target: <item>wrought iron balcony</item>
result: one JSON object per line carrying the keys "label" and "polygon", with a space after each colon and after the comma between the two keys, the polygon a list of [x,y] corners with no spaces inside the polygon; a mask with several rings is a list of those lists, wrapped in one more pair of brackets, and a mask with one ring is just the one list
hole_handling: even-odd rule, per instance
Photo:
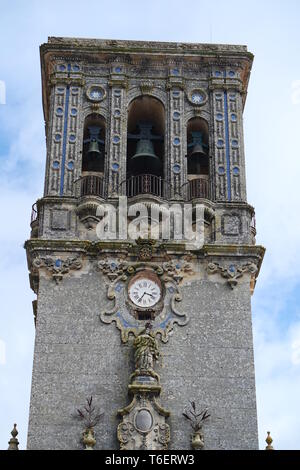
{"label": "wrought iron balcony", "polygon": [[138,195],[151,195],[166,199],[170,198],[170,185],[167,181],[162,178],[155,175],[147,174],[140,175],[132,176],[121,183],[121,187],[126,186],[126,193],[127,197],[134,197]]}
{"label": "wrought iron balcony", "polygon": [[206,179],[202,178],[198,178],[190,180],[184,185],[185,198],[188,200],[196,199],[197,198],[204,198],[208,199],[210,198],[209,189],[209,183]]}
{"label": "wrought iron balcony", "polygon": [[77,181],[77,185],[79,185],[79,196],[98,196],[102,198],[105,198],[105,181],[103,176],[99,176],[92,174],[94,175],[89,175],[83,176],[78,180]]}
{"label": "wrought iron balcony", "polygon": [[37,222],[38,217],[38,214],[37,205],[35,202],[32,206],[31,217],[31,224],[33,224],[36,220]]}

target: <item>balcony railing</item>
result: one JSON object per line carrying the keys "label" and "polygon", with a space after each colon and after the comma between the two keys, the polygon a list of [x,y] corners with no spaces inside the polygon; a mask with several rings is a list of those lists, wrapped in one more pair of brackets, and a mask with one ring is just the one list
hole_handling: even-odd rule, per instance
{"label": "balcony railing", "polygon": [[144,174],[140,175],[132,176],[121,183],[121,187],[126,186],[126,193],[127,197],[133,197],[139,195],[151,195],[166,199],[170,197],[170,185],[167,181],[160,177],[154,175],[148,174]]}
{"label": "balcony railing", "polygon": [[38,216],[37,204],[35,202],[32,206],[31,217],[31,224],[37,220]]}
{"label": "balcony railing", "polygon": [[[168,200],[171,196],[171,186],[169,182],[161,177],[149,174],[144,174],[140,175],[132,176],[120,183],[121,192],[130,198],[140,195],[151,195]],[[76,182],[77,186],[76,192],[77,197],[88,196],[97,196],[106,199],[105,182],[104,176],[93,175],[84,175]],[[185,200],[190,200],[200,198],[210,199],[209,183],[207,179],[202,178],[198,178],[189,181],[182,186],[182,195]],[[36,216],[32,212],[32,217]]]}
{"label": "balcony railing", "polygon": [[190,200],[198,198],[204,198],[209,199],[209,182],[205,179],[201,178],[197,178],[189,181],[184,185],[185,199]]}
{"label": "balcony railing", "polygon": [[105,181],[103,177],[104,176],[90,175],[86,175],[77,180],[77,184],[79,185],[79,195],[82,196],[98,196],[102,198],[105,198]]}

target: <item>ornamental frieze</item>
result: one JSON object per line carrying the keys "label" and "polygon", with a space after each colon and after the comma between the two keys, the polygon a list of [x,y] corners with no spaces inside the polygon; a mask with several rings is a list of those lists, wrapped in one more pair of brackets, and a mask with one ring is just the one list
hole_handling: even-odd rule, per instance
{"label": "ornamental frieze", "polygon": [[239,265],[230,264],[229,266],[222,266],[218,263],[210,262],[207,267],[208,274],[215,274],[217,273],[227,280],[228,285],[233,289],[238,284],[238,280],[246,273],[250,273],[253,278],[259,269],[254,262],[249,262],[239,266]]}
{"label": "ornamental frieze", "polygon": [[57,284],[63,279],[64,275],[70,272],[70,270],[78,270],[82,268],[82,262],[79,257],[70,257],[65,259],[55,258],[48,256],[44,257],[37,257],[33,259],[32,264],[32,272],[38,271],[41,268],[45,268],[51,274],[52,278]]}

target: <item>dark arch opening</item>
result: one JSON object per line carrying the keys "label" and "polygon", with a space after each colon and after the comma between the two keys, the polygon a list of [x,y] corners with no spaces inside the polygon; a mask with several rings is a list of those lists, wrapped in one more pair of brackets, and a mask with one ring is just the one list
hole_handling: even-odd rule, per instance
{"label": "dark arch opening", "polygon": [[82,154],[82,174],[91,173],[104,174],[105,152],[105,137],[106,133],[105,124],[105,119],[101,116],[97,114],[92,114],[87,116],[84,123],[83,147]]}
{"label": "dark arch opening", "polygon": [[209,172],[209,135],[207,122],[201,118],[193,118],[188,122],[187,129],[187,167],[188,179],[191,180],[196,178],[203,177],[208,180]]}
{"label": "dark arch opening", "polygon": [[157,99],[147,95],[143,95],[133,100],[129,106],[128,115],[127,146],[127,177],[145,174],[159,176],[163,176],[164,143],[165,125],[165,113],[163,104]]}

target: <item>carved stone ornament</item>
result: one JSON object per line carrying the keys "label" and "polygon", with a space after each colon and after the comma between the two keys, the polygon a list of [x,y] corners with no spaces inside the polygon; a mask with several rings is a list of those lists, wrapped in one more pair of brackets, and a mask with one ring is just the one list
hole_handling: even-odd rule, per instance
{"label": "carved stone ornament", "polygon": [[17,438],[18,433],[17,428],[17,424],[14,424],[13,430],[11,431],[12,439],[11,437],[8,443],[9,445],[8,450],[19,450],[18,445],[19,447],[19,442]]}
{"label": "carved stone ornament", "polygon": [[136,241],[138,248],[138,255],[139,259],[143,261],[147,261],[151,260],[152,256],[153,256],[154,250],[155,241],[150,239],[144,239],[140,238]]}
{"label": "carved stone ornament", "polygon": [[158,344],[151,330],[151,325],[147,324],[143,331],[138,335],[133,344],[135,351],[135,371],[130,378],[129,392],[134,395],[130,404],[117,412],[123,418],[117,429],[117,435],[120,445],[120,450],[163,450],[167,449],[170,438],[170,431],[169,426],[164,420],[169,416],[169,412],[162,408],[157,401],[157,395],[159,395],[161,390],[159,375],[153,369],[154,363],[159,356]]}
{"label": "carved stone ornament", "polygon": [[142,94],[146,94],[151,93],[152,89],[153,91],[154,86],[153,82],[149,80],[145,80],[140,82],[140,89]]}
{"label": "carved stone ornament", "polygon": [[33,272],[41,268],[46,268],[52,275],[53,280],[58,284],[63,278],[63,276],[71,270],[77,270],[81,269],[82,265],[81,260],[77,257],[68,258],[64,259],[48,257],[37,257],[33,260],[32,264]]}
{"label": "carved stone ornament", "polygon": [[133,277],[140,273],[156,276],[159,278],[163,288],[163,300],[159,303],[152,320],[152,334],[154,337],[159,335],[161,340],[165,343],[169,340],[169,334],[173,329],[175,323],[179,326],[183,326],[187,324],[189,320],[187,314],[180,312],[178,307],[182,299],[180,288],[181,281],[193,273],[190,264],[183,260],[178,261],[172,260],[161,265],[151,262],[143,263],[145,262],[130,263],[126,261],[111,259],[100,260],[97,264],[97,269],[103,272],[108,281],[107,290],[107,297],[114,303],[111,310],[106,309],[100,313],[99,317],[102,322],[108,324],[115,322],[118,329],[120,330],[122,342],[126,343],[131,335],[138,336],[145,326],[145,322],[150,318],[139,319],[130,307],[130,301],[128,298],[128,285]]}
{"label": "carved stone ornament", "polygon": [[93,449],[96,444],[96,440],[94,436],[94,429],[92,428],[88,428],[83,432],[82,437],[82,441],[85,447],[85,450],[93,450]]}
{"label": "carved stone ornament", "polygon": [[250,273],[253,278],[257,272],[258,268],[255,264],[250,262],[243,265],[239,266],[232,265],[224,267],[217,263],[210,262],[207,267],[208,274],[220,273],[222,277],[226,279],[229,286],[233,289],[238,283],[238,279],[242,277],[246,273]]}

